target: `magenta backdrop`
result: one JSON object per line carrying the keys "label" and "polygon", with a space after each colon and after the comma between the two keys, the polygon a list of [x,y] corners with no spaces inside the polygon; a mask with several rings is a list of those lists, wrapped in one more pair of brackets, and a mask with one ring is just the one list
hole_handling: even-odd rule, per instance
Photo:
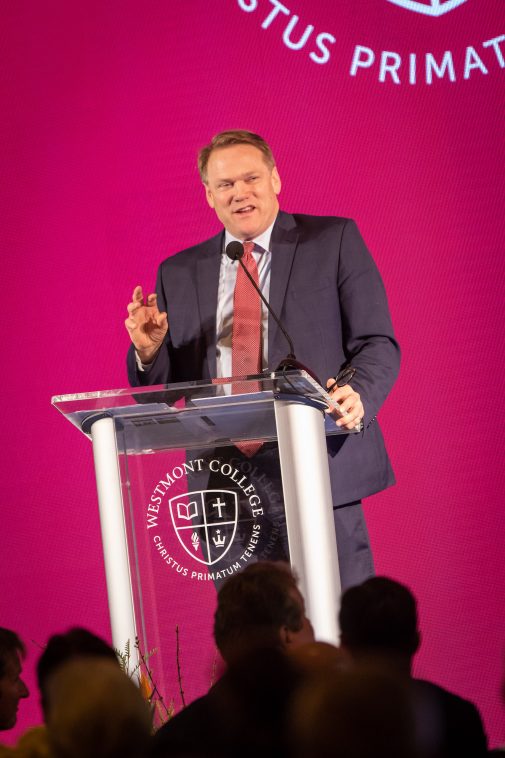
{"label": "magenta backdrop", "polygon": [[[258,131],[271,142],[283,181],[282,208],[292,211],[355,217],[385,279],[403,358],[401,376],[380,416],[399,484],[365,504],[378,571],[408,583],[419,599],[423,639],[415,670],[477,702],[494,746],[505,738],[499,691],[505,636],[504,615],[503,443],[502,251],[505,232],[503,106],[505,27],[503,0],[444,0],[441,14],[428,14],[430,2],[315,0],[249,0],[113,1],[4,0],[0,10],[1,172],[0,192],[3,305],[3,456],[1,546],[2,587],[0,624],[15,628],[28,643],[27,673],[34,697],[22,704],[16,733],[40,719],[32,671],[41,642],[69,625],[83,624],[106,637],[110,635],[90,444],[49,405],[53,394],[124,386],[125,306],[137,281],[152,288],[157,265],[164,256],[216,233],[218,223],[204,201],[195,166],[195,151],[220,129],[242,127]],[[193,698],[206,684],[196,676],[187,686]]]}

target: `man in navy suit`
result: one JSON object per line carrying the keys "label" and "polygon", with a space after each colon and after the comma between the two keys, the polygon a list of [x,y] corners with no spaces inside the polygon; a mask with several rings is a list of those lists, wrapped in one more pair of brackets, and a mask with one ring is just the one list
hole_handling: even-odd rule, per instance
{"label": "man in navy suit", "polygon": [[[231,341],[233,318],[233,293],[237,268],[223,252],[230,241],[253,241],[260,287],[293,340],[297,357],[327,384],[342,413],[334,423],[352,429],[364,422],[361,433],[328,438],[328,452],[342,588],[359,583],[375,573],[360,500],[395,483],[376,415],[394,383],[399,369],[399,348],[394,336],[382,279],[352,219],[289,214],[279,210],[280,178],[271,150],[263,138],[246,131],[221,132],[199,154],[199,168],[207,199],[225,229],[213,238],[165,260],[159,268],[155,293],[144,298],[141,286],[135,288],[125,324],[133,343],[128,356],[128,374],[131,385],[148,385],[231,376]],[[286,339],[264,309],[262,316],[262,368],[274,369],[286,354]],[[343,386],[335,386],[335,377],[347,366],[355,370],[351,381]]]}

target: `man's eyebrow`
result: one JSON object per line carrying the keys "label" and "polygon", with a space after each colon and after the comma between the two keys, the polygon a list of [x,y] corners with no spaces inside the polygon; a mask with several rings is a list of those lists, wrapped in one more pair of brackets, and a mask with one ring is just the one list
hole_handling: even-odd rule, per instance
{"label": "man's eyebrow", "polygon": [[232,177],[228,178],[224,177],[217,178],[217,183],[233,183],[239,179],[244,179],[255,175],[259,172],[253,169],[246,172],[236,177]]}

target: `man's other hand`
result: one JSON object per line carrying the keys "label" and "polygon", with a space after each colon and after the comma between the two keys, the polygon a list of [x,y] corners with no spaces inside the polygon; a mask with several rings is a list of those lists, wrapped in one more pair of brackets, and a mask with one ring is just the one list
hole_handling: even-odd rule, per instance
{"label": "man's other hand", "polygon": [[131,301],[128,306],[128,317],[125,321],[125,325],[141,361],[146,364],[151,363],[159,349],[168,330],[168,321],[166,312],[159,312],[157,305],[157,294],[149,294],[144,301],[142,286],[136,286]]}
{"label": "man's other hand", "polygon": [[[342,387],[335,387],[330,393],[330,397],[339,404],[340,411],[331,412],[336,421],[337,426],[346,428],[352,430],[359,427],[360,423],[364,416],[364,408],[360,396],[350,385],[347,384]],[[335,384],[335,378],[330,378],[327,382],[327,388]]]}

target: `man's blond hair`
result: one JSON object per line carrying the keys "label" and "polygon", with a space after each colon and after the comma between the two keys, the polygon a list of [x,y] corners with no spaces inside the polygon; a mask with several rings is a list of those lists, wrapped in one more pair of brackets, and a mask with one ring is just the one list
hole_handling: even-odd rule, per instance
{"label": "man's blond hair", "polygon": [[260,150],[263,155],[264,161],[271,170],[275,167],[275,161],[272,152],[268,144],[261,136],[246,130],[231,130],[221,132],[214,136],[209,144],[202,148],[198,155],[198,169],[203,183],[207,184],[207,167],[210,156],[213,151],[236,145],[244,144],[253,146]]}

